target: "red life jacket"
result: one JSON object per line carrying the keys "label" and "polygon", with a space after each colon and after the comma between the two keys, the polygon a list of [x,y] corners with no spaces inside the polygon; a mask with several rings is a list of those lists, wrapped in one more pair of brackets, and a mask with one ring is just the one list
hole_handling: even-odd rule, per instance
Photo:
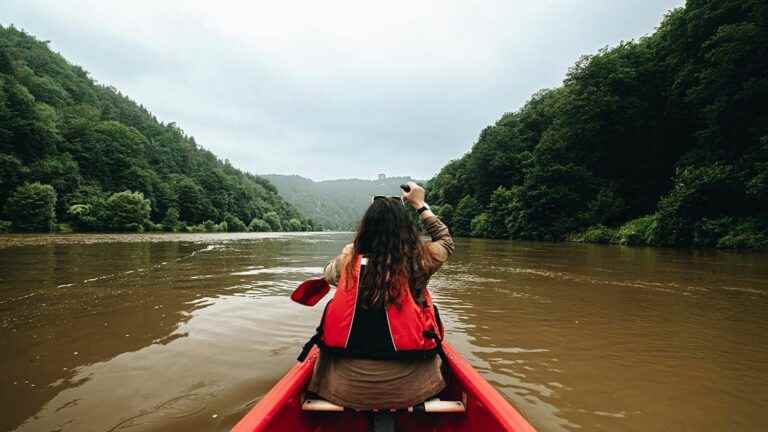
{"label": "red life jacket", "polygon": [[438,313],[427,290],[422,293],[423,301],[421,305],[414,300],[408,281],[405,277],[400,277],[396,282],[400,287],[400,293],[397,304],[391,304],[384,307],[365,307],[360,287],[361,275],[365,270],[364,260],[359,256],[354,256],[350,263],[353,267],[352,273],[343,270],[333,298],[326,306],[317,334],[309,342],[302,353],[305,356],[312,344],[316,344],[325,351],[337,355],[359,358],[384,359],[401,359],[428,358],[439,353],[444,331]]}

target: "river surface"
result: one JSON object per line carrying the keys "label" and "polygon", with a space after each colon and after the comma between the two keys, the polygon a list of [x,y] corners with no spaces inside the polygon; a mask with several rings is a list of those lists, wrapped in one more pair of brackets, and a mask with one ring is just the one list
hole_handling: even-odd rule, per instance
{"label": "river surface", "polygon": [[[352,238],[350,233],[307,233],[299,234],[257,234],[0,236],[0,431],[226,431],[283,375],[316,325],[322,307],[309,308],[292,303],[287,297],[299,281],[319,273],[322,266]],[[768,431],[768,255],[572,244],[555,244],[459,239],[455,256],[433,279],[430,285],[447,326],[449,340],[539,431]]]}

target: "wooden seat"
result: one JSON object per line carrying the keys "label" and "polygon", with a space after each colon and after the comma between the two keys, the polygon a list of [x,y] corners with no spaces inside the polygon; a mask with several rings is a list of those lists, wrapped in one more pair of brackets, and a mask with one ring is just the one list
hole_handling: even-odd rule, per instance
{"label": "wooden seat", "polygon": [[[438,399],[430,399],[420,404],[400,410],[369,410],[372,411],[401,411],[414,412],[437,413],[463,413],[467,410],[463,401],[445,401]],[[302,406],[302,410],[306,411],[323,412],[342,412],[349,409],[323,399],[310,399],[303,400]]]}

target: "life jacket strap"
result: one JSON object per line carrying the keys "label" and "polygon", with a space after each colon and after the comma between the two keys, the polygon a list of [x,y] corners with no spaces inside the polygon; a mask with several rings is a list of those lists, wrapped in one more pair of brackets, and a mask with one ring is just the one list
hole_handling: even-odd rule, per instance
{"label": "life jacket strap", "polygon": [[330,301],[326,305],[323,312],[320,323],[316,329],[315,334],[306,342],[297,358],[297,361],[302,362],[306,359],[313,346],[321,344],[321,339],[323,332],[323,326]]}
{"label": "life jacket strap", "polygon": [[306,359],[309,353],[314,346],[317,345],[320,339],[320,334],[321,333],[317,332],[306,342],[297,358],[297,361],[302,362]]}

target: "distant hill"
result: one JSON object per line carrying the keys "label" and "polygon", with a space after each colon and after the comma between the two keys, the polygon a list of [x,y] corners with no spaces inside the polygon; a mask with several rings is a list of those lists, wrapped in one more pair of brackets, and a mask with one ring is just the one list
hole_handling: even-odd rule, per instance
{"label": "distant hill", "polygon": [[421,182],[408,177],[392,177],[375,180],[350,179],[327,180],[318,182],[296,175],[261,175],[276,187],[280,195],[290,204],[296,207],[303,217],[311,219],[325,229],[336,230],[353,230],[368,206],[373,195],[400,195],[399,185],[411,181]]}

